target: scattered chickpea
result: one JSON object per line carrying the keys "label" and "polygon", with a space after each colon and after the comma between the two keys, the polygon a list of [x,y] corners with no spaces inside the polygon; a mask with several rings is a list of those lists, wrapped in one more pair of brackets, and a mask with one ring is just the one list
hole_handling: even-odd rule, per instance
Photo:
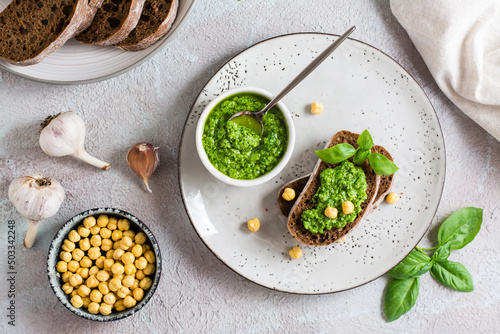
{"label": "scattered chickpea", "polygon": [[130,221],[127,219],[122,219],[118,221],[117,225],[119,230],[123,231],[130,230]]}
{"label": "scattered chickpea", "polygon": [[311,113],[317,115],[321,114],[323,111],[323,105],[321,103],[317,102],[313,102],[311,105]]}
{"label": "scattered chickpea", "polygon": [[76,232],[78,231],[72,230],[71,230],[68,235],[68,239],[73,242],[75,243],[79,241],[81,238],[81,236]]}
{"label": "scattered chickpea", "polygon": [[301,257],[302,255],[302,250],[298,247],[293,247],[289,252],[290,257],[293,259],[297,259]]}
{"label": "scattered chickpea", "polygon": [[337,243],[341,243],[345,241],[347,237],[343,237],[343,238],[338,240]]}
{"label": "scattered chickpea", "polygon": [[99,311],[100,304],[99,306],[99,304],[95,302],[91,302],[88,306],[88,311],[92,314],[97,314]]}
{"label": "scattered chickpea", "polygon": [[67,264],[67,262],[63,261],[59,261],[56,265],[56,270],[61,273],[63,273],[67,271],[68,271]]}
{"label": "scattered chickpea", "polygon": [[255,232],[259,230],[260,226],[260,222],[258,218],[253,218],[255,219],[248,220],[247,225],[248,225],[248,229],[252,232]]}
{"label": "scattered chickpea", "polygon": [[295,197],[295,190],[287,187],[288,188],[285,188],[283,193],[281,197],[287,201],[292,201]]}
{"label": "scattered chickpea", "polygon": [[84,305],[82,297],[78,295],[73,295],[70,301],[72,305],[76,308],[80,308]]}
{"label": "scattered chickpea", "polygon": [[67,239],[65,239],[61,248],[65,251],[68,252],[72,252],[75,248],[75,243]]}
{"label": "scattered chickpea", "polygon": [[103,315],[107,315],[111,314],[112,310],[112,305],[106,303],[102,303],[99,308],[99,312]]}
{"label": "scattered chickpea", "polygon": [[89,229],[93,226],[96,225],[96,221],[95,217],[91,216],[84,219],[83,224],[87,229]]}
{"label": "scattered chickpea", "polygon": [[72,259],[72,254],[68,252],[64,251],[62,251],[59,256],[62,261],[66,262],[70,262]]}
{"label": "scattered chickpea", "polygon": [[393,204],[399,201],[399,197],[397,193],[393,192],[390,192],[386,197],[386,202],[390,204]]}
{"label": "scattered chickpea", "polygon": [[325,209],[324,215],[329,218],[332,219],[336,218],[338,214],[338,210],[335,208],[333,208],[329,206]]}
{"label": "scattered chickpea", "polygon": [[102,228],[107,226],[109,220],[107,216],[105,215],[100,215],[97,219],[97,225]]}
{"label": "scattered chickpea", "polygon": [[349,201],[346,201],[342,203],[342,209],[344,214],[350,214],[354,212],[354,207],[353,203]]}

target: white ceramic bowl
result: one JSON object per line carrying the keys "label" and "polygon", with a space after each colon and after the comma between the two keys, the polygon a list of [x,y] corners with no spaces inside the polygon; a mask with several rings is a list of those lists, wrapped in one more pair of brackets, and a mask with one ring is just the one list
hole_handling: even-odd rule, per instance
{"label": "white ceramic bowl", "polygon": [[263,89],[255,87],[239,87],[225,92],[208,104],[202,113],[198,121],[196,131],[196,146],[198,154],[204,166],[214,177],[223,182],[230,185],[242,187],[259,185],[275,177],[285,166],[291,157],[295,143],[295,129],[291,115],[285,105],[280,101],[276,105],[282,112],[286,121],[288,132],[288,144],[284,155],[279,163],[269,172],[257,178],[249,180],[245,180],[235,179],[228,176],[217,170],[210,161],[203,147],[202,138],[206,120],[209,114],[218,103],[224,99],[233,95],[241,93],[254,93],[265,97],[270,100],[274,97],[271,93]]}

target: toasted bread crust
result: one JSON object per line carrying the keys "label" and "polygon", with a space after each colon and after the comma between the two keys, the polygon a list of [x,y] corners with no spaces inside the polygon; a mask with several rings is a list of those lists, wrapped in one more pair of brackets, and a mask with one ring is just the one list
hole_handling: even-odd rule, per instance
{"label": "toasted bread crust", "polygon": [[[320,173],[327,168],[334,168],[339,164],[329,164],[319,160],[307,182],[302,192],[301,192],[291,210],[288,220],[287,225],[290,232],[297,240],[307,245],[320,246],[326,246],[342,238],[352,230],[361,220],[367,212],[375,199],[380,182],[380,176],[376,174],[366,161],[359,166],[365,173],[368,187],[367,192],[367,198],[361,205],[361,210],[354,221],[341,228],[334,228],[323,233],[317,233],[313,234],[304,227],[301,219],[302,211],[314,208],[313,196],[317,191],[320,185]],[[359,135],[348,131],[340,131],[334,135],[327,147],[331,147],[340,143],[348,143],[352,145],[356,148]]]}

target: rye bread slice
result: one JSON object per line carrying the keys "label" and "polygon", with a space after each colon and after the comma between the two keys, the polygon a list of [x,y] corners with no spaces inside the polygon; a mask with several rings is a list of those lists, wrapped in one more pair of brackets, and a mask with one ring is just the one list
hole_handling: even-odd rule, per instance
{"label": "rye bread slice", "polygon": [[[284,216],[288,217],[291,210],[297,199],[297,195],[293,200],[289,201],[284,200],[282,196],[285,188],[292,188],[296,194],[300,194],[304,188],[311,174],[309,174],[296,179],[289,182],[280,189],[278,196],[278,206],[281,212]],[[366,214],[373,212],[377,207],[385,198],[392,188],[394,181],[394,174],[390,175],[380,175],[380,182],[378,191],[373,203]],[[374,145],[371,152],[382,154],[392,161],[394,161],[390,153],[383,147],[378,145]]]}
{"label": "rye bread slice", "polygon": [[[377,194],[380,181],[380,176],[376,174],[366,161],[359,166],[365,172],[367,184],[367,198],[361,205],[361,210],[354,221],[341,228],[333,228],[323,233],[312,233],[305,228],[301,220],[302,211],[314,208],[313,196],[317,191],[320,185],[320,173],[327,168],[334,168],[340,164],[329,164],[319,160],[310,176],[306,185],[298,197],[296,202],[293,206],[289,216],[287,224],[290,232],[297,240],[307,245],[318,246],[326,246],[342,238],[352,230],[362,219],[373,202]],[[347,131],[340,131],[334,135],[327,148],[340,143],[348,143],[357,148],[357,139],[360,135]]]}
{"label": "rye bread slice", "polygon": [[25,66],[39,63],[45,57],[59,48],[69,39],[82,30],[88,27],[103,0],[32,0],[28,1],[14,0],[0,14],[0,57],[13,64]]}
{"label": "rye bread slice", "polygon": [[114,45],[128,51],[140,51],[150,46],[156,42],[169,31],[176,17],[179,3],[178,0],[146,0],[140,19],[135,28],[131,31],[126,39]]}
{"label": "rye bread slice", "polygon": [[103,4],[96,14],[94,19],[89,27],[75,38],[77,41],[88,44],[100,46],[109,46],[124,40],[136,26],[141,16],[145,0],[104,0]]}

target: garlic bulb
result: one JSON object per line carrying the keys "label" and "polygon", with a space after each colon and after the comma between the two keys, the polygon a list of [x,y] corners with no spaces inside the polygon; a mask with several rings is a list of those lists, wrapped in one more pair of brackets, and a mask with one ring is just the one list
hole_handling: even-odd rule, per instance
{"label": "garlic bulb", "polygon": [[126,158],[130,168],[139,176],[143,179],[147,189],[150,193],[152,192],[148,184],[149,178],[158,166],[159,164],[159,155],[158,148],[148,143],[143,142],[134,144],[129,150]]}
{"label": "garlic bulb", "polygon": [[85,125],[83,119],[78,115],[70,111],[47,117],[45,121],[41,125],[39,144],[42,149],[48,155],[57,157],[69,155],[72,155],[92,165],[105,170],[109,170],[111,165],[96,158],[88,154],[84,149],[85,131]]}
{"label": "garlic bulb", "polygon": [[35,240],[40,221],[51,217],[58,211],[65,195],[64,190],[60,183],[53,179],[38,174],[34,174],[17,178],[12,181],[9,187],[8,193],[9,199],[22,216],[28,219],[30,223],[28,231],[24,241],[24,247],[31,248]]}

